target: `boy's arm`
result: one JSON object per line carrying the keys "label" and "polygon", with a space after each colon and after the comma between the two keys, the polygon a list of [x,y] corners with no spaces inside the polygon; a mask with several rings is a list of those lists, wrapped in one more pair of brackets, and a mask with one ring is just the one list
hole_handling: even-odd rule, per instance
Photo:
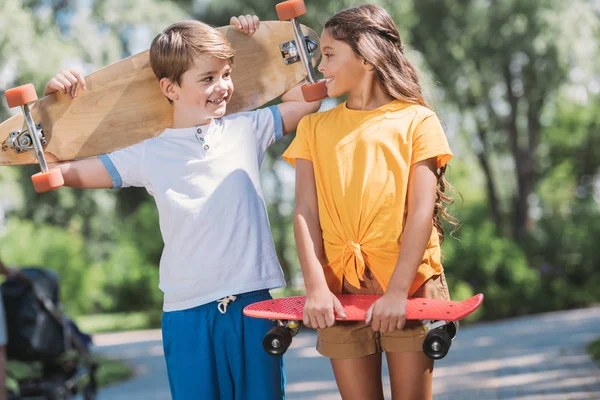
{"label": "boy's arm", "polygon": [[305,82],[300,83],[281,96],[282,103],[278,104],[278,107],[281,114],[283,125],[283,134],[285,135],[295,131],[301,119],[307,115],[318,111],[321,105],[321,101],[310,102],[305,102],[302,94],[301,87]]}
{"label": "boy's arm", "polygon": [[[98,188],[112,188],[113,184],[112,179],[102,161],[98,158],[90,158],[57,164],[53,164],[51,168],[59,168],[64,178],[64,186],[79,188],[93,189]],[[84,77],[76,69],[68,69],[58,73],[49,81],[44,89],[43,95],[47,95],[57,91],[67,94],[72,98],[76,97],[79,88],[86,90]]]}
{"label": "boy's arm", "polygon": [[90,189],[113,188],[113,182],[109,173],[100,158],[93,158],[85,159],[51,165],[54,168],[60,168],[62,174],[65,182],[64,186],[74,187],[72,188]]}
{"label": "boy's arm", "polygon": [[72,99],[77,96],[79,87],[84,90],[86,90],[85,80],[79,71],[75,69],[67,69],[69,70],[64,70],[58,73],[49,81],[44,89],[43,95],[45,96],[57,91],[60,91],[69,95]]}

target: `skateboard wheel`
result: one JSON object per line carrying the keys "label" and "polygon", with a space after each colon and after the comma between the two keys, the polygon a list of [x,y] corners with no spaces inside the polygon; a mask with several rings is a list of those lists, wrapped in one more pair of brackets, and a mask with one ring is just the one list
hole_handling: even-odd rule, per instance
{"label": "skateboard wheel", "polygon": [[32,176],[32,180],[34,188],[37,193],[43,193],[60,187],[64,185],[64,180],[60,169],[56,168],[52,169],[45,173],[41,172]]}
{"label": "skateboard wheel", "polygon": [[5,92],[5,95],[9,108],[18,107],[38,100],[37,94],[35,88],[32,83],[27,84],[10,89]]}
{"label": "skateboard wheel", "polygon": [[326,81],[323,80],[316,83],[303,85],[301,88],[305,101],[310,102],[321,100],[327,97],[327,92]]}
{"label": "skateboard wheel", "polygon": [[434,329],[428,333],[423,343],[423,350],[426,356],[434,360],[438,360],[444,358],[447,354],[449,350],[451,345],[451,341],[450,334],[446,331],[442,329]]}
{"label": "skateboard wheel", "polygon": [[292,341],[292,335],[285,327],[281,326],[275,326],[266,334],[263,340],[263,347],[268,354],[275,356],[281,356],[286,352],[290,345]]}
{"label": "skateboard wheel", "polygon": [[458,329],[459,325],[459,321],[453,321],[451,322],[443,327],[443,328],[449,335],[451,339],[454,339],[456,336]]}
{"label": "skateboard wheel", "polygon": [[276,5],[276,11],[278,15],[280,21],[285,21],[293,19],[303,15],[307,12],[306,6],[303,0],[289,0],[280,3]]}

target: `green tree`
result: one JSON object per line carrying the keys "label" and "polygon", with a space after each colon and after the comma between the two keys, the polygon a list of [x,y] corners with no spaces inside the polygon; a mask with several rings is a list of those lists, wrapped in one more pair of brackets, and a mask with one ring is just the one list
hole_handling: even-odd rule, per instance
{"label": "green tree", "polygon": [[[0,26],[0,95],[7,88],[30,82],[34,83],[40,96],[45,83],[62,68],[75,67],[87,74],[131,54],[148,48],[153,37],[168,24],[186,18],[187,14],[174,3],[159,0],[147,2],[96,0],[88,4],[62,1],[24,0],[5,0],[0,3],[0,12],[3,16],[3,22]],[[0,184],[5,191],[0,204],[11,222],[4,228],[6,236],[28,242],[36,235],[51,231],[55,234],[44,234],[43,246],[34,243],[26,248],[27,254],[17,257],[11,247],[0,255],[15,263],[27,262],[31,259],[42,266],[59,268],[55,259],[45,259],[50,248],[64,248],[65,258],[71,257],[75,260],[65,260],[64,265],[78,265],[92,269],[102,275],[105,268],[92,266],[115,257],[115,253],[128,255],[132,252],[118,251],[128,240],[124,226],[131,220],[130,215],[136,214],[145,229],[138,235],[130,235],[141,243],[148,239],[161,246],[158,223],[144,205],[154,203],[145,190],[132,189],[120,191],[85,191],[65,188],[39,196],[33,190],[29,177],[40,169],[33,166],[0,168]],[[149,265],[157,266],[160,255],[154,250],[141,253],[142,261],[133,263],[132,268],[145,268]],[[66,277],[81,278],[84,286],[86,279],[102,281],[97,275],[90,279],[87,275],[72,274]],[[10,114],[4,101],[0,101],[0,117],[7,118]],[[69,232],[78,240],[65,240],[61,232]],[[131,271],[129,277],[143,276]],[[67,290],[71,291],[72,286],[66,285]],[[24,247],[18,247],[19,251],[25,251]],[[120,281],[130,282],[130,278]]]}
{"label": "green tree", "polygon": [[[415,20],[410,30],[410,41],[423,55],[443,90],[446,101],[455,106],[463,121],[462,129],[471,135],[470,141],[486,179],[486,187],[491,216],[501,234],[509,233],[515,240],[522,241],[533,225],[530,203],[540,176],[539,150],[544,111],[556,98],[570,71],[578,60],[567,48],[588,28],[597,29],[598,19],[589,17],[592,8],[584,2],[568,3],[549,0],[540,0],[523,2],[510,0],[488,2],[448,0],[441,1],[425,0],[413,2],[412,17],[405,20]],[[514,170],[514,181],[506,183],[514,188],[505,207],[498,186],[500,175]]]}

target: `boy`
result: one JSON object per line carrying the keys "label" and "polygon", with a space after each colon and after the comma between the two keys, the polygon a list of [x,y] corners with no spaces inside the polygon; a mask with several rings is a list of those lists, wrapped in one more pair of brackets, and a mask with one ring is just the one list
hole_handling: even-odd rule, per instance
{"label": "boy", "polygon": [[[242,308],[249,303],[270,298],[268,290],[285,284],[272,239],[260,183],[259,168],[267,147],[284,134],[294,131],[301,117],[318,110],[320,103],[305,103],[298,86],[282,96],[282,104],[257,111],[224,116],[233,88],[231,77],[233,51],[225,37],[213,28],[198,21],[184,21],[171,26],[155,38],[150,49],[151,64],[162,91],[173,107],[173,126],[157,137],[101,157],[59,164],[67,186],[83,188],[113,188],[143,185],[155,199],[159,212],[160,226],[165,245],[160,264],[160,289],[164,292],[163,343],[171,391],[173,399],[284,399],[284,378],[281,359],[266,355],[261,346],[262,337],[272,325],[267,321],[242,316]],[[76,97],[78,85],[85,89],[85,83],[79,74],[66,72],[59,74],[47,84],[44,95],[59,89]],[[241,16],[230,20],[236,28],[250,34],[259,27],[258,17]]]}

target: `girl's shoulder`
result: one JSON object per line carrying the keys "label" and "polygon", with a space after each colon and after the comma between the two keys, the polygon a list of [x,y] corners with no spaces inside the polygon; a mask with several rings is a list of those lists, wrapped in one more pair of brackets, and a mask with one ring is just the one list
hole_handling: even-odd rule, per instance
{"label": "girl's shoulder", "polygon": [[334,118],[335,117],[344,111],[345,106],[345,102],[341,103],[324,111],[319,111],[315,113],[307,115],[310,117],[314,120],[326,120],[330,118]]}
{"label": "girl's shoulder", "polygon": [[339,114],[344,103],[330,109],[324,111],[320,111],[304,116],[301,120],[301,125],[306,129],[313,128],[320,123],[334,120]]}
{"label": "girl's shoulder", "polygon": [[436,116],[436,113],[428,107],[416,104],[410,104],[397,101],[390,108],[387,113],[400,118],[408,118],[418,120],[423,120],[432,116]]}

